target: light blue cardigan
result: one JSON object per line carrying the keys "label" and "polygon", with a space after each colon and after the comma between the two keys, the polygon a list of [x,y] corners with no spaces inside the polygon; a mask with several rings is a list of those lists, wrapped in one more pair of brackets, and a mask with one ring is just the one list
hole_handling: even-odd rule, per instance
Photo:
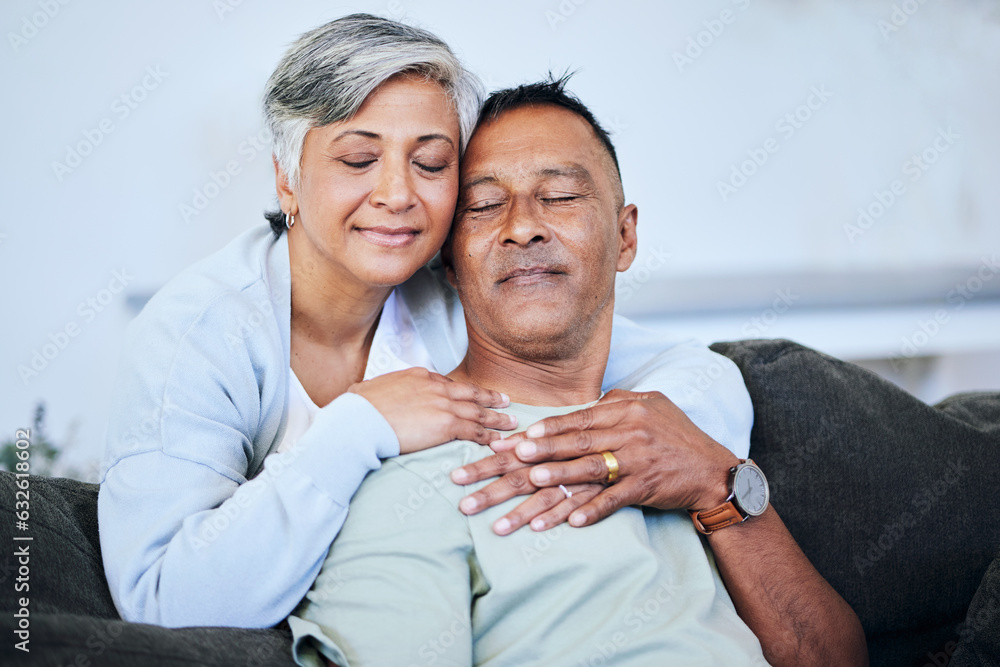
{"label": "light blue cardigan", "polygon": [[[223,249],[185,270],[157,293],[128,328],[112,404],[98,507],[104,565],[112,596],[123,619],[175,627],[194,625],[268,627],[284,619],[307,592],[344,520],[352,497],[367,473],[400,451],[396,435],[380,413],[362,397],[348,392],[321,409],[312,426],[291,450],[274,455],[286,427],[289,383],[290,275],[287,236],[275,237],[266,224],[240,235]],[[752,416],[750,400],[737,368],[728,360],[693,342],[677,342],[616,316],[604,387],[663,391],[704,431],[742,457],[747,456]],[[439,271],[424,268],[397,290],[412,312],[419,334],[440,373],[450,372],[464,356],[467,340],[461,306]]]}

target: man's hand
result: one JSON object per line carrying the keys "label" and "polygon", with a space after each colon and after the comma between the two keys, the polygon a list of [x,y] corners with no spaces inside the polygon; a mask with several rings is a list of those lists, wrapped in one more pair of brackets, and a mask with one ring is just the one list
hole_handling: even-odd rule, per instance
{"label": "man's hand", "polygon": [[[507,534],[530,522],[535,531],[550,528],[568,518],[572,526],[590,525],[627,505],[642,505],[665,509],[707,509],[721,504],[726,499],[729,469],[739,462],[734,454],[699,430],[676,405],[659,392],[639,393],[613,389],[591,408],[542,420],[523,433],[491,444],[497,454],[453,471],[452,480],[459,484],[469,484],[498,475],[502,477],[461,501],[460,510],[471,515],[518,495],[535,494],[493,525],[496,533]],[[602,489],[609,473],[602,451],[612,451],[619,464],[619,480]],[[574,494],[570,499],[557,487],[562,484]]]}

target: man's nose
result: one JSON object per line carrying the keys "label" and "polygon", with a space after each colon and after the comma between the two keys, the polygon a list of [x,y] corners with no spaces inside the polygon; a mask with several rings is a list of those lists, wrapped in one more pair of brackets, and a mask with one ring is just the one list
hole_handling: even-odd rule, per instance
{"label": "man's nose", "polygon": [[414,207],[418,200],[408,159],[384,156],[376,174],[376,182],[369,198],[370,203],[374,206],[384,208],[393,213],[402,213]]}
{"label": "man's nose", "polygon": [[512,201],[505,218],[500,241],[504,244],[514,244],[526,246],[536,243],[549,241],[550,235],[548,227],[544,222],[542,211],[532,197],[516,197]]}

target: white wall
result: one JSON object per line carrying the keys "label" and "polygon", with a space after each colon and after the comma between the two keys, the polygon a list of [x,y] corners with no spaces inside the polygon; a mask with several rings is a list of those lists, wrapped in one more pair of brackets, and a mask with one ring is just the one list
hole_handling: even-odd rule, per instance
{"label": "white wall", "polygon": [[[1000,142],[1000,15],[995,2],[805,1],[627,2],[564,0],[480,3],[421,0],[269,3],[231,0],[191,3],[103,1],[7,0],[0,9],[0,68],[4,84],[2,178],[8,214],[0,224],[4,362],[0,367],[0,439],[27,423],[36,400],[47,401],[53,437],[64,440],[73,425],[80,460],[98,453],[130,294],[141,299],[183,268],[255,223],[274,197],[269,154],[253,146],[261,127],[258,108],[264,82],[283,50],[299,33],[346,12],[367,11],[416,22],[445,38],[491,88],[537,79],[548,70],[580,69],[571,86],[615,134],[628,197],[639,205],[642,255],[622,285],[632,288],[619,307],[667,328],[702,327],[690,310],[714,311],[730,324],[698,329],[705,339],[745,337],[747,317],[766,311],[777,290],[791,289],[799,300],[762,335],[796,334],[801,342],[854,358],[899,356],[900,342],[943,305],[952,289],[977,274],[988,276],[969,300],[994,315],[1000,283],[981,261],[1000,251],[1000,189],[995,186]],[[919,354],[966,355],[947,367],[948,389],[965,387],[961,368],[978,368],[1000,345],[980,336],[972,347],[947,342],[980,326],[951,309],[945,332]],[[23,379],[17,370],[68,327],[76,332],[37,375]],[[864,324],[901,299],[913,312],[877,330]],[[856,228],[859,206],[878,213],[878,196],[888,203],[893,181],[899,181],[892,205],[866,229]],[[747,164],[748,177],[723,196],[718,185],[755,154],[762,165]],[[234,161],[240,172],[216,189],[212,177]],[[195,217],[180,212],[207,191],[212,197]],[[121,294],[107,291],[118,271],[129,283]],[[973,377],[972,385],[1000,388],[1000,379]],[[915,169],[912,156],[924,153],[934,163]],[[830,317],[832,305],[846,310],[844,317]],[[100,311],[85,300],[106,299]]]}

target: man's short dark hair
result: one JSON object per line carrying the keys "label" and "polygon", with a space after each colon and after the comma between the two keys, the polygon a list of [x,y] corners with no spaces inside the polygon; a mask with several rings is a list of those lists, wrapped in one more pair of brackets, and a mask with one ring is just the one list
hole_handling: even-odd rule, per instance
{"label": "man's short dark hair", "polygon": [[615,149],[608,133],[600,124],[588,108],[572,93],[566,90],[565,85],[574,73],[568,72],[557,79],[551,72],[547,80],[495,91],[488,96],[480,112],[477,128],[485,122],[495,121],[504,113],[521,107],[548,104],[563,107],[582,117],[592,128],[595,134],[610,156],[620,181],[621,175]]}

